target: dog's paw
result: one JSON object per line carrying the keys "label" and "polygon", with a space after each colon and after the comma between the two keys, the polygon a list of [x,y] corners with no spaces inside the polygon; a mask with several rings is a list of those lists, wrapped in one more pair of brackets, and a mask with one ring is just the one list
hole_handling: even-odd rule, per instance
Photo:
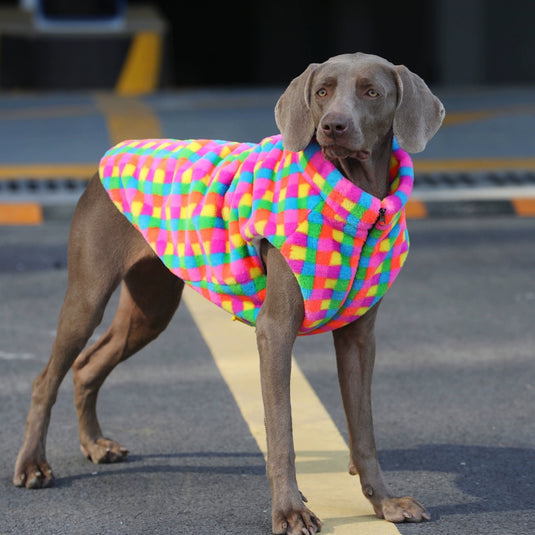
{"label": "dog's paw", "polygon": [[129,451],[113,440],[101,437],[93,441],[89,441],[81,445],[80,448],[85,457],[96,464],[102,464],[120,462],[124,461],[127,458]]}
{"label": "dog's paw", "polygon": [[16,487],[24,487],[28,489],[35,489],[51,487],[54,483],[54,477],[49,464],[45,461],[41,462],[18,462],[14,472],[13,482]]}
{"label": "dog's paw", "polygon": [[420,522],[426,520],[430,520],[431,518],[423,505],[422,505],[412,497],[402,497],[396,498],[386,498],[382,501],[380,506],[374,506],[374,510],[379,518],[383,518],[388,521],[397,523],[404,522]]}
{"label": "dog's paw", "polygon": [[322,524],[318,517],[309,509],[302,504],[301,506],[292,508],[283,512],[273,512],[273,522],[272,529],[274,534],[285,535],[314,535],[321,531]]}

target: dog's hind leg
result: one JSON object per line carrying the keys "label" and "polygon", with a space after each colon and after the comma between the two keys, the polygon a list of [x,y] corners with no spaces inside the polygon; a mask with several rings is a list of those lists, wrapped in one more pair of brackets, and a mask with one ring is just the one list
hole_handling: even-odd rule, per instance
{"label": "dog's hind leg", "polygon": [[98,392],[106,378],[116,365],[131,356],[161,333],[169,323],[179,303],[184,283],[175,276],[156,258],[149,258],[138,263],[130,270],[122,284],[117,312],[107,332],[94,344],[78,356],[73,365],[73,376],[75,387],[75,402],[79,423],[79,436],[82,452],[95,463],[117,462],[126,458],[128,451],[115,441],[104,437],[98,421],[96,407]]}
{"label": "dog's hind leg", "polygon": [[100,321],[109,298],[130,267],[142,259],[154,255],[145,241],[111,203],[96,174],[78,203],[73,219],[69,241],[68,264],[68,285],[63,305],[59,317],[56,336],[49,361],[42,372],[33,383],[31,403],[27,419],[24,441],[16,462],[13,481],[15,485],[30,488],[40,488],[52,485],[54,477],[46,458],[46,439],[52,407],[55,402],[59,387],[65,375],[85,345]]}

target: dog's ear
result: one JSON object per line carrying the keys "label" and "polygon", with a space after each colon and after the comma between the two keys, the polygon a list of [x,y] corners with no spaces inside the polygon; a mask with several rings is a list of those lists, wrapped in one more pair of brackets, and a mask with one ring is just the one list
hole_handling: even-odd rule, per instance
{"label": "dog's ear", "polygon": [[279,99],[275,108],[275,117],[276,123],[282,135],[283,145],[286,150],[297,152],[305,149],[314,135],[315,127],[310,109],[310,83],[314,72],[319,65],[315,63],[309,65],[305,71],[299,76],[294,79]]}
{"label": "dog's ear", "polygon": [[398,102],[393,124],[393,132],[400,146],[408,152],[415,153],[423,151],[427,143],[437,131],[442,123],[445,113],[444,107],[438,98],[434,96],[423,80],[404,66],[400,65],[393,68],[398,88]]}

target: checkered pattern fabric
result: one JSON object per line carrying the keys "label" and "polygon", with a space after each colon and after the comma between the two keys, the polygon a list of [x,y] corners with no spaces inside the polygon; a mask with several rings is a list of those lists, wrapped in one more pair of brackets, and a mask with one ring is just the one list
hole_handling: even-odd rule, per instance
{"label": "checkered pattern fabric", "polygon": [[404,208],[413,185],[413,171],[411,159],[394,141],[390,173],[391,186],[389,195],[383,201],[363,191],[348,180],[324,156],[315,140],[302,152],[289,152],[283,149],[281,135],[263,139],[259,144],[204,140],[179,141],[167,139],[126,141],[109,150],[100,162],[100,175],[104,186],[115,205],[142,234],[167,267],[208,299],[247,323],[254,324],[266,292],[266,275],[259,251],[259,242],[265,238],[281,251],[297,279],[305,301],[305,318],[299,334],[316,333],[336,329],[360,317],[383,296],[402,267],[409,247]]}

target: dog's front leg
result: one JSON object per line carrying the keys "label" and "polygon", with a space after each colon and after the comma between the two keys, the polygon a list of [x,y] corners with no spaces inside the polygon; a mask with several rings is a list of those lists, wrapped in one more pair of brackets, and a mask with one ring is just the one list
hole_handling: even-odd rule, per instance
{"label": "dog's front leg", "polygon": [[351,324],[333,332],[340,386],[349,432],[350,454],[349,472],[353,475],[359,475],[363,492],[372,504],[378,517],[394,522],[410,521],[415,522],[430,518],[424,507],[411,497],[393,497],[384,481],[378,460],[374,435],[371,402],[371,386],[375,355],[375,339],[374,326],[379,303],[363,316]]}
{"label": "dog's front leg", "polygon": [[321,522],[304,504],[297,485],[295,467],[295,455],[293,443],[290,392],[291,357],[293,345],[304,316],[303,300],[296,280],[286,262],[277,249],[265,242],[262,245],[262,253],[267,269],[267,281],[266,298],[257,320],[257,342],[259,350],[262,392],[264,406],[268,453],[267,460],[267,474],[271,485],[272,505],[272,529],[275,534],[312,535],[321,530]]}

